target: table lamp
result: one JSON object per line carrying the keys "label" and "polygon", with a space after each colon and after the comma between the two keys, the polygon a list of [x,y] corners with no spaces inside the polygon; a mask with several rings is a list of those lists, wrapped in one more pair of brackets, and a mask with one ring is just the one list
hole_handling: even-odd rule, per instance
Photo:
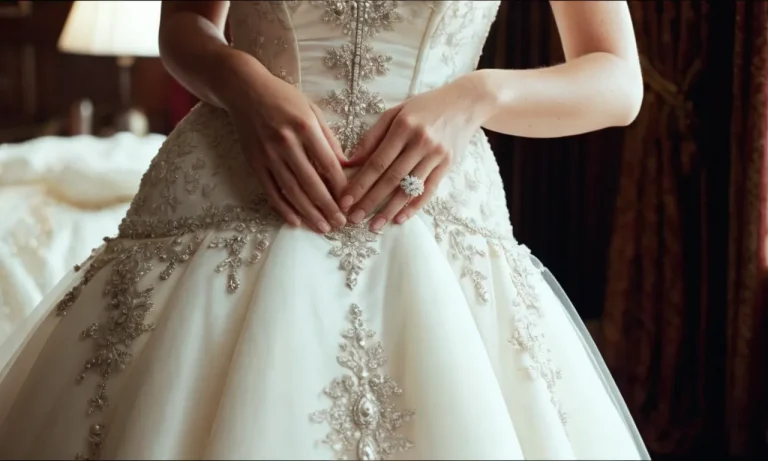
{"label": "table lamp", "polygon": [[58,50],[67,53],[100,56],[116,56],[119,70],[119,88],[121,108],[116,120],[116,128],[120,131],[129,131],[139,135],[148,133],[148,121],[145,114],[132,106],[131,95],[131,71],[136,57],[159,57],[158,39],[161,1],[74,1],[58,42]]}

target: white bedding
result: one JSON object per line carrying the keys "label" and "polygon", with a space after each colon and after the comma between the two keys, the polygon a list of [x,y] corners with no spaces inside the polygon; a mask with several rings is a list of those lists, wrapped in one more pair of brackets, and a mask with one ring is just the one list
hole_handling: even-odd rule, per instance
{"label": "white bedding", "polygon": [[137,137],[127,133],[121,133],[109,138],[99,138],[88,136],[39,138],[25,143],[0,145],[0,343],[72,266],[86,258],[92,249],[100,244],[102,238],[115,233],[144,172],[165,138],[162,134]]}

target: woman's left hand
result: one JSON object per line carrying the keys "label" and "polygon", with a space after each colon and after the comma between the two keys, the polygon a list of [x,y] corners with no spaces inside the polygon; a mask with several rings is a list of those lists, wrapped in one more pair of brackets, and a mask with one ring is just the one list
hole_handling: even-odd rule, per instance
{"label": "woman's left hand", "polygon": [[[349,165],[363,165],[341,194],[340,207],[352,223],[359,223],[389,197],[385,204],[370,221],[370,229],[377,232],[388,222],[402,223],[411,217],[428,201],[451,166],[453,155],[466,149],[472,136],[484,120],[485,105],[479,97],[478,85],[469,79],[471,73],[440,88],[417,95],[384,112],[378,122],[368,131],[355,149]],[[423,181],[424,189],[422,195],[410,196],[401,188],[400,182],[409,174]]]}

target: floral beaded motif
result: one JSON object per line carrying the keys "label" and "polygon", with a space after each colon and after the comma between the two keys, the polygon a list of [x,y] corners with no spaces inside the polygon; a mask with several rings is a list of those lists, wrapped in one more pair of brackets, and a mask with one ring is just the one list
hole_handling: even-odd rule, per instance
{"label": "floral beaded motif", "polygon": [[[215,230],[221,234],[232,233],[229,237],[218,235],[211,238],[208,248],[226,248],[229,257],[215,268],[218,273],[228,269],[227,289],[231,292],[237,289],[240,283],[237,271],[243,264],[241,254],[249,241],[255,240],[254,248],[246,263],[256,263],[269,244],[269,234],[279,222],[262,198],[256,200],[250,209],[232,206],[205,208],[203,216],[170,221],[152,219],[144,221],[124,220],[120,228],[120,239],[106,239],[105,246],[87,261],[84,275],[56,306],[56,313],[63,316],[76,303],[83,290],[101,270],[111,265],[110,274],[103,292],[107,300],[105,307],[107,314],[105,322],[94,322],[81,332],[81,339],[93,341],[94,353],[85,363],[77,381],[82,383],[90,372],[99,377],[93,397],[88,400],[87,415],[105,410],[109,406],[108,383],[111,377],[129,365],[133,357],[130,347],[134,341],[155,327],[147,318],[154,308],[152,298],[155,288],[154,284],[141,288],[158,262],[162,268],[157,275],[157,281],[169,280],[178,266],[187,262],[203,243],[203,231]],[[87,450],[76,455],[76,459],[98,459],[106,426],[101,422],[95,422],[89,430]]]}
{"label": "floral beaded motif", "polygon": [[341,116],[343,120],[330,125],[338,137],[344,153],[348,153],[357,143],[369,126],[364,121],[365,116],[382,113],[385,109],[384,102],[379,95],[371,91],[361,83],[377,76],[387,75],[387,66],[393,57],[375,53],[372,46],[366,41],[385,30],[391,30],[394,24],[402,20],[403,16],[397,9],[399,1],[389,0],[316,0],[311,3],[324,8],[323,21],[340,26],[343,33],[351,37],[351,41],[328,51],[325,61],[326,66],[335,71],[337,78],[345,79],[347,86],[343,90],[332,90],[320,104]]}
{"label": "floral beaded motif", "polygon": [[528,249],[518,243],[512,238],[505,238],[499,233],[488,228],[477,225],[471,221],[458,215],[449,203],[436,197],[424,207],[425,213],[433,218],[436,238],[440,243],[447,234],[450,254],[462,260],[461,277],[469,278],[478,296],[485,302],[489,301],[489,295],[483,283],[487,278],[474,264],[474,259],[490,256],[486,252],[467,242],[469,237],[480,237],[495,254],[505,256],[510,266],[510,280],[516,291],[516,296],[511,307],[511,317],[512,332],[508,342],[514,347],[524,353],[528,361],[526,371],[534,378],[541,378],[550,394],[551,402],[557,411],[563,424],[567,424],[567,416],[560,404],[557,394],[557,383],[562,377],[562,373],[553,361],[543,333],[538,325],[540,319],[544,314],[540,309],[542,302],[537,292],[535,281],[541,277],[540,271],[533,266]]}
{"label": "floral beaded motif", "polygon": [[359,275],[362,271],[366,260],[375,255],[379,254],[378,250],[371,245],[377,241],[377,234],[370,230],[369,225],[369,221],[365,219],[362,223],[355,225],[350,224],[338,230],[325,234],[327,240],[337,243],[327,252],[332,256],[340,258],[339,268],[347,273],[346,280],[346,285],[350,290],[355,288]]}
{"label": "floral beaded motif", "polygon": [[368,341],[374,340],[375,333],[364,325],[362,308],[353,303],[350,314],[352,326],[341,334],[345,341],[340,344],[341,353],[337,358],[337,364],[353,372],[335,380],[323,391],[333,402],[331,408],[310,414],[312,422],[329,424],[331,430],[323,441],[334,451],[338,459],[349,459],[350,453],[356,460],[380,460],[412,448],[413,444],[396,431],[414,416],[414,412],[398,410],[392,401],[393,397],[401,395],[402,390],[391,377],[376,372],[387,363],[382,344],[378,341],[369,345]]}
{"label": "floral beaded motif", "polygon": [[[109,380],[131,363],[133,343],[152,330],[153,295],[159,283],[170,278],[200,250],[221,252],[221,260],[210,270],[221,274],[222,288],[232,294],[240,288],[242,271],[264,259],[272,236],[283,224],[268,208],[258,186],[227,195],[239,178],[232,173],[247,171],[234,128],[223,111],[203,104],[172,134],[146,174],[128,217],[122,222],[117,239],[111,239],[85,263],[81,279],[55,307],[60,316],[74,307],[82,291],[102,271],[109,271],[105,277],[103,317],[82,330],[81,338],[94,346],[78,378],[97,377],[94,395],[87,401],[87,410],[95,419],[86,432],[87,445],[77,456],[82,459],[98,459],[108,428],[98,416],[110,405]],[[525,371],[546,384],[554,406],[560,410],[555,388],[561,376],[538,326],[542,302],[535,289],[540,272],[533,266],[525,248],[512,239],[498,170],[488,146],[478,135],[464,154],[458,152],[455,164],[438,191],[417,217],[433,226],[434,237],[457,267],[457,277],[471,284],[466,297],[480,303],[491,303],[495,297],[488,285],[490,273],[482,265],[494,256],[507,259],[510,281],[515,290],[514,305],[509,307],[510,344],[526,357]],[[402,392],[389,377],[377,373],[385,363],[381,343],[369,345],[359,339],[373,339],[374,333],[363,325],[361,308],[352,306],[352,327],[346,333],[338,363],[353,373],[333,382],[325,394],[333,400],[331,408],[314,414],[312,419],[332,427],[326,440],[339,457],[352,456],[362,459],[385,458],[412,447],[396,430],[414,414],[396,410],[391,399]],[[392,57],[375,51],[373,37],[405,19],[396,1],[350,0],[321,0],[322,19],[350,36],[350,41],[328,51],[323,61],[334,77],[345,81],[345,88],[328,93],[322,104],[343,117],[334,127],[346,151],[356,143],[367,126],[365,118],[384,111],[384,101],[362,83],[387,75]],[[295,45],[290,15],[302,2],[233,2],[233,8],[240,8],[239,18],[232,17],[237,47],[256,55],[273,74],[297,85],[300,75],[284,59]],[[454,76],[470,70],[474,55],[457,62],[445,51],[478,46],[499,2],[439,2],[426,5],[442,12],[430,44],[442,52],[438,59]],[[347,287],[353,290],[368,261],[378,254],[378,236],[364,224],[347,226],[324,236],[330,244],[329,255],[338,259]],[[472,25],[480,17],[483,27]]]}

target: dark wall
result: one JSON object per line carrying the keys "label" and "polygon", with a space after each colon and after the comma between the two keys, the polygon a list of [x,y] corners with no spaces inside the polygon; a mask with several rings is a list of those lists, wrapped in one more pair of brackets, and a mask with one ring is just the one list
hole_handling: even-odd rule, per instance
{"label": "dark wall", "polygon": [[[62,125],[73,102],[86,97],[93,101],[96,119],[106,119],[117,108],[119,100],[117,67],[113,58],[70,55],[59,52],[55,47],[72,3],[68,1],[29,2],[29,13],[21,15],[4,1],[0,8],[0,133],[14,137],[33,137],[38,134],[40,126],[54,124],[60,121]],[[133,102],[147,113],[152,131],[165,133],[170,129],[169,98],[170,79],[158,59],[138,59],[133,70]]]}

